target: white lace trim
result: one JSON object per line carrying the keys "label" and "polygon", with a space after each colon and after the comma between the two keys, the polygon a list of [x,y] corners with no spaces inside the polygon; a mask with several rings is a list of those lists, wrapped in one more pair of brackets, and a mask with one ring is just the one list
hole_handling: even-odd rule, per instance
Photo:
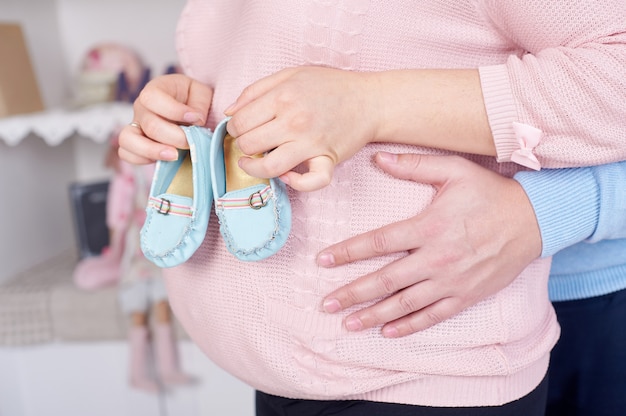
{"label": "white lace trim", "polygon": [[0,118],[0,139],[10,146],[15,146],[27,137],[33,134],[41,138],[50,146],[55,146],[76,134],[100,143],[106,142],[115,129],[132,121],[133,113],[132,104],[120,102],[111,102],[73,109],[58,109],[40,112]]}

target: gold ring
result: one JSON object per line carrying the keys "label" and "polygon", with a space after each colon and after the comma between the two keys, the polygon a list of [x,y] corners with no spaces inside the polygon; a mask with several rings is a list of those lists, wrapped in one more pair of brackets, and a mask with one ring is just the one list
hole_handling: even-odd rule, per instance
{"label": "gold ring", "polygon": [[132,122],[128,125],[134,127],[135,127],[141,130],[141,127],[139,123],[135,121]]}

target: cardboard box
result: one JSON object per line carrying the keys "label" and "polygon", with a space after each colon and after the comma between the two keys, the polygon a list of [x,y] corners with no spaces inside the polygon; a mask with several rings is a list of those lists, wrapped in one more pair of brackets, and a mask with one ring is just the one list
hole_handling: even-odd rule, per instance
{"label": "cardboard box", "polygon": [[21,28],[18,24],[0,23],[0,117],[39,111],[43,111],[43,105],[38,86]]}

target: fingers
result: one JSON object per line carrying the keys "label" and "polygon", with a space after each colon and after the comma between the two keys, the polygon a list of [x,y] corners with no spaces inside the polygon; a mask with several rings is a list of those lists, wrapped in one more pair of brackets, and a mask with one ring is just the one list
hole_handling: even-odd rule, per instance
{"label": "fingers", "polygon": [[[255,130],[256,137],[259,137],[259,130],[265,126],[275,118],[275,113],[270,105],[255,102],[238,111],[229,121],[227,125],[227,132],[233,137],[239,139],[251,130]],[[277,137],[268,133],[260,135],[265,138]],[[251,140],[249,144],[251,146],[255,144],[255,140]],[[267,100],[259,100],[262,101],[269,101]]]}
{"label": "fingers", "polygon": [[[277,110],[276,103],[275,94],[270,94],[276,86],[292,75],[293,69],[287,69],[271,75],[260,80],[246,87],[235,103],[226,110],[224,114],[233,116],[226,127],[230,135],[239,139],[251,130],[255,130],[255,135],[257,129],[275,119]],[[277,135],[266,134],[265,137],[272,137]]]}
{"label": "fingers", "polygon": [[294,171],[290,171],[280,176],[281,180],[296,190],[304,192],[308,192],[321,189],[331,183],[334,167],[334,163],[329,158],[321,156],[311,159],[307,164],[308,170],[305,174],[300,174]]}
{"label": "fingers", "polygon": [[[270,91],[278,84],[292,75],[296,68],[287,68],[257,81],[245,88],[235,102],[225,110],[225,115],[233,115],[241,109],[253,101]],[[242,126],[234,125],[235,131],[228,130],[233,137],[238,137],[238,134],[233,133],[242,133],[245,131],[239,131],[239,127],[244,127]]]}
{"label": "fingers", "polygon": [[[419,220],[422,216],[418,216],[412,219],[399,222],[359,235],[329,247],[321,252],[317,257],[318,264],[324,267],[331,267],[338,266],[355,261],[417,248],[422,246],[425,236]],[[464,174],[467,169],[466,160],[460,157],[452,156],[437,156],[410,154],[397,155],[380,151],[375,158],[378,165],[389,174],[400,179],[408,179],[440,187],[457,176]]]}
{"label": "fingers", "polygon": [[134,111],[134,117],[132,125],[124,127],[119,135],[120,145],[119,155],[122,159],[128,162],[137,164],[148,163],[158,160],[174,160],[178,158],[178,148],[184,149],[188,147],[184,132],[179,126],[185,124],[205,125],[212,98],[212,90],[207,86],[181,74],[173,74],[155,78],[146,85],[133,105]]}
{"label": "fingers", "polygon": [[323,267],[333,267],[356,261],[389,254],[411,250],[422,246],[422,238],[419,232],[419,221],[413,218],[388,225],[353,237],[331,246],[324,250],[318,255],[317,260],[318,264]]}
{"label": "fingers", "polygon": [[[120,157],[127,162],[135,164],[142,164],[151,163],[157,160],[176,160],[178,157],[177,147],[185,147],[186,143],[184,132],[177,126],[170,123],[163,122],[161,123],[150,123],[153,129],[151,133],[144,132],[141,123],[138,127],[130,125],[124,127],[119,134],[119,140],[120,148],[118,152]],[[166,141],[165,143],[153,140],[149,137],[159,137]],[[156,136],[151,136],[155,134],[154,126],[157,126]],[[169,133],[162,133],[167,130]],[[181,145],[181,140],[185,145]]]}
{"label": "fingers", "polygon": [[182,120],[183,122],[195,125],[203,126],[206,124],[213,97],[213,90],[208,86],[195,80],[192,80],[188,92],[187,106],[190,107],[191,111],[187,111],[183,113]]}
{"label": "fingers", "polygon": [[449,317],[441,309],[446,299],[428,291],[429,282],[416,284],[372,306],[359,311],[346,317],[344,322],[346,327],[349,331],[358,331],[386,324],[382,328],[383,335],[389,337],[396,337],[406,335],[429,327]]}
{"label": "fingers", "polygon": [[[415,263],[417,255],[413,254],[413,258],[407,257],[397,260],[374,272],[361,277],[329,294],[324,300],[323,307],[326,312],[333,313],[350,307],[354,305],[392,295],[399,291],[424,280],[426,275],[423,270],[416,269],[412,264]],[[411,308],[396,316],[391,316],[392,320],[415,310],[411,304]],[[384,310],[384,307],[380,307],[379,310]],[[388,322],[389,319],[383,322]]]}
{"label": "fingers", "polygon": [[415,252],[412,259],[406,258],[394,262],[378,271],[360,278],[328,295],[322,305],[326,312],[334,313],[358,304],[382,298],[382,300],[347,316],[344,321],[345,327],[350,331],[359,331],[382,325],[382,334],[386,337],[399,337],[411,334],[428,328],[454,316],[478,300],[472,296],[459,296],[459,294],[466,295],[463,289],[453,285],[431,279],[429,271],[420,269],[414,266],[421,263]]}
{"label": "fingers", "polygon": [[322,307],[331,314],[365,302],[373,303],[347,316],[344,324],[348,330],[359,330],[381,325],[385,337],[399,337],[423,330],[455,315],[507,286],[540,252],[535,243],[541,239],[535,236],[536,221],[531,209],[526,213],[528,203],[526,195],[516,182],[458,157],[440,156],[394,155],[380,152],[375,159],[381,168],[395,177],[431,184],[439,188],[433,203],[421,213],[411,219],[360,235],[330,247],[319,254],[317,263],[324,267],[332,267],[358,260],[409,250],[409,255],[393,262],[336,290],[325,298]]}
{"label": "fingers", "polygon": [[[147,112],[140,113],[136,112],[134,117],[141,127],[134,132],[141,134],[147,138],[164,145],[174,148],[179,148],[183,149],[189,147],[184,134],[178,123],[174,123],[161,117],[155,113]],[[149,156],[157,156],[153,154]]]}
{"label": "fingers", "polygon": [[[449,297],[438,300],[427,306],[384,325],[381,330],[384,337],[393,338],[405,336],[421,331],[455,316],[467,307],[459,298],[453,297]],[[378,324],[387,322],[379,319]]]}
{"label": "fingers", "polygon": [[[134,104],[135,121],[139,123],[142,131],[145,136],[154,140],[171,146],[175,148],[186,148],[187,144],[184,134],[178,126],[182,124],[192,124],[201,125],[205,123],[213,93],[210,88],[190,78],[176,74],[170,76],[157,78],[147,85],[142,91]],[[155,154],[143,155],[149,157],[155,157]]]}
{"label": "fingers", "polygon": [[[245,172],[254,177],[265,178],[281,177],[283,181],[297,190],[304,191],[311,191],[322,188],[330,183],[335,164],[329,156],[315,156],[311,154],[311,149],[296,142],[286,142],[268,153],[261,158],[242,157],[239,161],[239,165]],[[292,171],[296,167],[302,163],[307,170],[303,175]],[[250,154],[243,150],[245,154]]]}
{"label": "fingers", "polygon": [[[140,113],[144,110],[157,114],[163,119],[176,123],[203,125],[206,121],[212,98],[212,88],[181,74],[173,74],[156,78],[150,82],[141,92],[134,105],[135,111]],[[143,122],[142,127],[147,127]]]}
{"label": "fingers", "polygon": [[450,180],[461,177],[471,162],[461,157],[455,156],[442,156],[411,154],[402,154],[398,155],[385,152],[379,152],[375,158],[376,163],[386,172],[399,179],[412,180],[416,182],[429,184],[440,187]]}
{"label": "fingers", "polygon": [[[383,336],[399,337],[427,328],[458,313],[464,305],[454,294],[456,289],[447,283],[454,280],[431,280],[432,272],[428,264],[438,264],[428,255],[433,251],[420,249],[428,242],[427,228],[423,227],[423,218],[428,218],[427,212],[418,216],[374,230],[329,247],[318,255],[318,264],[325,267],[333,267],[363,259],[406,251],[411,252],[408,256],[393,262],[379,270],[356,280],[330,294],[324,299],[323,307],[326,312],[333,313],[366,302],[381,300],[346,317],[345,325],[348,330],[356,331],[382,325]],[[385,171],[397,178],[432,184],[438,188],[454,180],[457,165],[463,165],[463,159],[452,157],[430,156],[409,154],[401,155],[379,152],[376,157],[377,164]]]}
{"label": "fingers", "polygon": [[119,146],[118,150],[118,154],[121,159],[129,163],[138,165],[154,163],[155,161],[154,159],[150,159],[142,156],[138,154],[133,153]]}
{"label": "fingers", "polygon": [[289,142],[283,139],[284,133],[281,134],[277,128],[276,123],[270,122],[271,120],[261,122],[265,124],[260,124],[254,127],[254,133],[249,134],[245,133],[237,136],[230,132],[231,127],[238,119],[233,118],[228,121],[227,128],[231,136],[236,138],[237,142],[237,145],[244,154],[249,155],[255,155],[265,153],[280,146],[284,142]]}
{"label": "fingers", "polygon": [[345,327],[350,331],[359,331],[382,325],[382,334],[387,337],[399,337],[423,330],[457,314],[467,306],[460,298],[454,296],[454,288],[439,284],[421,275],[410,263],[415,263],[414,259],[410,261],[399,260],[376,272],[362,277],[332,293],[324,300],[323,307],[326,312],[333,313],[357,304],[381,298],[385,298],[369,307],[360,310],[347,316],[344,321]]}

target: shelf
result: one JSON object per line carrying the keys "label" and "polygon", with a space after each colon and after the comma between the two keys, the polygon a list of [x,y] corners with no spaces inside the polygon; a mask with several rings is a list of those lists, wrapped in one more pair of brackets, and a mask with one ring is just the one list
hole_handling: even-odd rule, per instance
{"label": "shelf", "polygon": [[65,140],[77,134],[81,136],[92,140],[97,143],[105,143],[116,129],[132,121],[133,113],[132,103],[111,102],[75,109],[58,109],[41,112],[8,117],[0,119],[0,140],[11,146],[16,146],[23,140],[32,135],[39,137],[51,146],[59,145]]}

